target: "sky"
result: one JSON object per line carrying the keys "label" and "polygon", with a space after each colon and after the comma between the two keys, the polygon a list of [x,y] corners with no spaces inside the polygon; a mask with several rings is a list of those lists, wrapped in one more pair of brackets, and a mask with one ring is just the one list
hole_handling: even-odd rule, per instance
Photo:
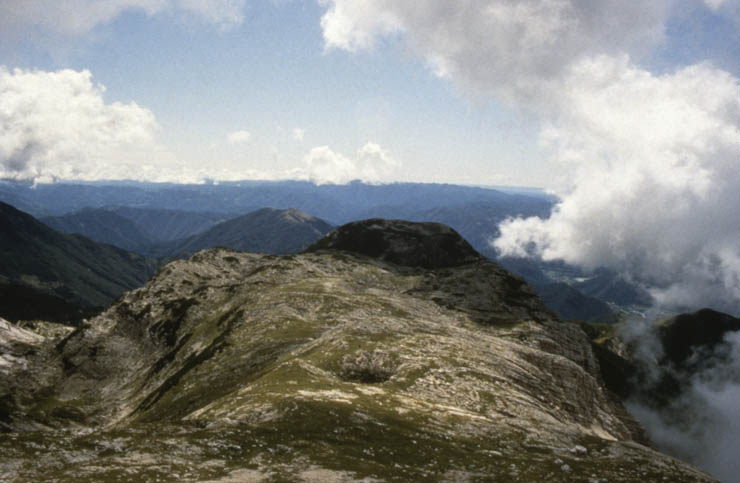
{"label": "sky", "polygon": [[[345,182],[357,178],[372,181],[410,180],[478,184],[540,184],[533,138],[537,133],[529,120],[499,106],[494,98],[470,98],[457,86],[439,77],[403,42],[390,39],[360,53],[327,45],[321,20],[332,7],[324,2],[292,0],[231,0],[209,1],[120,0],[105,2],[75,0],[50,2],[1,0],[0,9],[0,56],[3,117],[0,151],[5,177],[37,180],[126,178],[194,182],[210,179],[275,178],[308,178],[318,182]],[[79,131],[61,127],[70,112],[83,110],[77,101],[100,103],[94,111],[81,112]],[[89,125],[101,116],[113,119],[130,133],[111,133]],[[29,110],[37,110],[40,120],[20,122],[20,135],[7,127]],[[66,90],[72,82],[84,84],[82,93],[95,99],[74,99],[76,89]],[[66,79],[52,81],[49,77],[69,69]],[[14,101],[13,95],[48,99]],[[111,112],[117,104],[134,112]],[[58,111],[61,95],[69,103]]]}
{"label": "sky", "polygon": [[419,181],[557,188],[571,180],[573,166],[551,161],[556,156],[543,131],[551,116],[543,113],[544,96],[554,95],[541,85],[582,55],[628,55],[650,72],[663,73],[704,60],[735,73],[738,59],[737,6],[732,0],[655,1],[646,6],[622,6],[623,2],[566,0],[440,1],[407,2],[347,0],[0,0],[0,177],[48,182],[60,179],[132,179],[158,181],[200,182],[207,180],[297,178],[322,183],[343,183],[356,178],[372,182]]}

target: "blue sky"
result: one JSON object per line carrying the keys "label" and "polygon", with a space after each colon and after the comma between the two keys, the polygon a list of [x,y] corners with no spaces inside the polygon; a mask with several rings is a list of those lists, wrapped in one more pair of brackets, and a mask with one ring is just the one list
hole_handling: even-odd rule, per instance
{"label": "blue sky", "polygon": [[[552,187],[570,178],[569,166],[552,162],[553,154],[542,142],[542,128],[559,115],[543,114],[540,87],[513,93],[516,75],[543,85],[543,73],[530,71],[518,58],[507,68],[508,54],[488,45],[495,42],[521,48],[520,57],[528,55],[515,38],[488,36],[471,25],[470,32],[449,20],[488,6],[513,2],[430,2],[422,9],[403,11],[402,2],[279,0],[114,0],[108,11],[90,1],[6,0],[0,3],[0,17],[5,13],[4,35],[0,36],[0,63],[10,75],[16,67],[41,74],[67,69],[89,71],[92,85],[104,86],[103,103],[134,104],[154,116],[157,127],[131,140],[98,143],[100,136],[56,155],[58,139],[78,136],[65,131],[55,138],[14,141],[22,147],[6,148],[5,156],[14,167],[27,162],[30,169],[12,172],[5,177],[48,179],[124,177],[129,173],[137,179],[164,172],[172,179],[255,177],[304,177],[320,182],[343,182],[355,176],[372,181],[400,180]],[[649,72],[665,72],[709,58],[728,72],[736,68],[737,32],[732,2],[689,1],[672,3],[660,12],[630,8],[613,22],[574,4],[573,18],[631,26],[615,31],[618,41],[606,36],[593,42],[610,55],[624,51]],[[584,31],[584,37],[563,50],[599,54],[586,43],[599,33]],[[429,36],[445,29],[450,34],[449,45],[463,44],[457,53]],[[623,38],[651,36],[663,31],[663,39],[636,47]],[[438,59],[454,64],[457,72],[439,72]],[[356,33],[372,37],[368,45],[351,44]],[[326,25],[348,26],[349,30],[332,37]],[[601,0],[593,8],[612,9],[619,3]],[[358,151],[370,145],[374,154],[363,161]],[[572,59],[557,52],[556,61],[565,66]],[[229,142],[230,133],[242,132],[242,142]],[[500,17],[480,27],[499,29]],[[382,22],[391,16],[398,25],[387,29]],[[521,4],[552,4],[552,0],[529,0]],[[127,142],[137,143],[134,154],[126,154]],[[188,167],[190,176],[177,175],[177,167]],[[542,20],[533,16],[526,20],[533,26]],[[75,157],[89,160],[69,167]],[[36,150],[30,156],[23,149],[29,145]],[[557,65],[546,74],[558,77]],[[116,119],[130,128],[127,116]],[[475,58],[476,43],[480,43],[480,58]],[[361,168],[377,161],[380,167]],[[635,18],[649,18],[643,26]],[[439,9],[439,19],[428,14]],[[24,131],[44,128],[38,124]],[[148,171],[136,169],[146,163]]]}
{"label": "blue sky", "polygon": [[[388,179],[491,184],[540,184],[533,161],[538,157],[532,140],[536,134],[529,122],[497,104],[493,99],[470,99],[448,80],[440,79],[401,43],[386,40],[370,51],[355,53],[325,48],[319,19],[326,9],[315,2],[255,0],[246,4],[242,24],[225,29],[196,17],[178,18],[165,14],[149,15],[138,9],[127,10],[78,37],[59,36],[51,46],[33,37],[0,50],[2,66],[53,71],[60,69],[90,70],[93,83],[105,85],[105,102],[134,102],[152,112],[161,127],[157,138],[181,163],[194,166],[216,166],[231,170],[286,171],[303,166],[303,158],[315,146],[326,146],[349,158],[368,142],[379,144],[399,165]],[[248,143],[233,145],[226,140],[229,133],[244,130],[252,134]],[[295,139],[294,129],[304,130],[303,141]]]}

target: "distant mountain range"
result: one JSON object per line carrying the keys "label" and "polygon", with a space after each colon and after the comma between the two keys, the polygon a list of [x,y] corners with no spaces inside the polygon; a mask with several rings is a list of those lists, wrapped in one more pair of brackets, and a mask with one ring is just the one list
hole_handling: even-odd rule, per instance
{"label": "distant mountain range", "polygon": [[141,183],[88,183],[80,184],[64,183],[35,185],[0,181],[0,199],[17,206],[37,217],[58,216],[90,208],[120,206],[221,214],[243,214],[265,207],[281,209],[295,208],[337,225],[350,221],[380,216],[388,218],[407,218],[422,215],[435,208],[472,203],[488,203],[496,212],[505,216],[521,215],[546,215],[555,200],[547,195],[508,193],[492,189],[443,184],[397,183],[382,185],[372,185],[356,182],[345,185],[317,185],[298,181],[225,183],[210,185],[184,185]]}
{"label": "distant mountain range", "polygon": [[295,209],[280,210],[272,208],[264,208],[218,224],[203,232],[181,240],[177,240],[151,248],[149,253],[171,257],[191,254],[206,248],[221,247],[257,253],[284,254],[301,251],[330,231],[333,227],[329,223]]}
{"label": "distant mountain range", "polygon": [[111,244],[130,251],[136,251],[155,242],[142,229],[138,224],[125,217],[118,214],[115,210],[103,208],[99,209],[87,208],[80,211],[65,215],[53,217],[45,217],[40,219],[43,223],[60,232],[71,234],[81,234],[97,242]]}
{"label": "distant mountain range", "polygon": [[142,253],[150,253],[152,245],[163,244],[183,240],[193,235],[209,229],[218,223],[231,219],[236,215],[221,213],[213,213],[119,206],[98,208],[88,208],[68,214],[50,217],[44,217],[39,220],[60,232],[81,234],[96,241],[115,245],[125,249]]}
{"label": "distant mountain range", "polygon": [[[650,296],[615,274],[604,270],[586,274],[574,267],[523,259],[500,259],[489,242],[498,235],[498,224],[509,217],[547,216],[556,199],[541,192],[504,192],[496,189],[438,184],[400,183],[385,185],[369,185],[357,182],[339,186],[331,185],[317,186],[303,181],[226,183],[215,185],[184,185],[137,183],[100,183],[39,185],[34,187],[17,183],[0,182],[0,199],[11,200],[37,216],[50,226],[66,233],[77,233],[97,241],[110,244],[148,256],[169,258],[188,254],[202,248],[220,246],[271,253],[294,251],[314,241],[325,232],[325,228],[312,233],[310,229],[299,237],[275,226],[271,235],[263,231],[270,223],[255,218],[229,221],[267,206],[277,209],[297,209],[310,214],[332,225],[375,217],[444,223],[455,229],[482,254],[499,262],[531,283],[554,311],[561,317],[587,320],[601,317],[605,309],[639,311],[650,305]],[[295,241],[280,238],[297,237]]]}
{"label": "distant mountain range", "polygon": [[123,207],[107,207],[95,209],[87,209],[61,216],[41,218],[42,222],[61,232],[80,234],[99,242],[111,244],[149,256],[158,257],[174,257],[188,255],[205,248],[220,247],[260,253],[281,254],[300,251],[326,234],[333,228],[331,224],[295,209],[284,209],[264,208],[240,216],[230,217],[225,214],[220,214]]}

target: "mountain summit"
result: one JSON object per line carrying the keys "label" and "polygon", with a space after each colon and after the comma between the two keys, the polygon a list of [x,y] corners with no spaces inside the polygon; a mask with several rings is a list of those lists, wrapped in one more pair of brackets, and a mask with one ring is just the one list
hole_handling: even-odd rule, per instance
{"label": "mountain summit", "polygon": [[330,249],[352,252],[388,261],[397,265],[430,268],[452,267],[479,261],[483,258],[456,231],[445,225],[429,222],[423,223],[375,218],[346,224],[333,231],[313,245],[309,247],[307,251]]}
{"label": "mountain summit", "polygon": [[145,287],[126,293],[106,311],[60,341],[15,331],[6,336],[16,351],[0,365],[0,427],[9,433],[0,436],[0,473],[12,480],[98,481],[102,480],[263,481],[714,481],[697,470],[640,444],[635,422],[605,390],[589,339],[578,326],[559,322],[520,279],[479,256],[450,229],[439,225],[370,220],[340,228],[303,253],[279,256],[212,249],[166,265]]}
{"label": "mountain summit", "polygon": [[264,208],[217,224],[204,232],[155,248],[153,252],[163,255],[176,256],[193,253],[206,248],[220,247],[260,253],[283,254],[300,251],[329,232],[332,227],[329,223],[295,209],[284,209]]}

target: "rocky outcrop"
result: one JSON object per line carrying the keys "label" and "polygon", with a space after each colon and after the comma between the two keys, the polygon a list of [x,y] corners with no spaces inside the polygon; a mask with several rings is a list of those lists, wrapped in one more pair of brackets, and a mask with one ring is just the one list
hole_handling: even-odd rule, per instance
{"label": "rocky outcrop", "polygon": [[[0,473],[16,480],[159,479],[240,481],[713,481],[701,472],[635,442],[630,417],[607,395],[587,335],[577,326],[559,322],[520,279],[478,256],[450,230],[438,225],[371,221],[336,231],[304,253],[280,257],[214,249],[168,264],[143,288],[127,293],[105,312],[56,343],[50,351],[29,355],[27,372],[8,371],[0,382],[15,381],[17,403],[7,416],[12,433],[0,437]],[[29,372],[46,374],[25,386],[20,383]],[[49,428],[44,432],[18,431],[32,426]],[[375,250],[365,237],[372,236],[382,249]]]}
{"label": "rocky outcrop", "polygon": [[336,229],[310,247],[307,251],[326,249],[340,250],[359,254],[391,262],[398,265],[431,268],[452,267],[474,262],[482,258],[465,239],[448,226],[437,223],[416,223],[398,220],[388,220],[376,218],[346,224]]}

